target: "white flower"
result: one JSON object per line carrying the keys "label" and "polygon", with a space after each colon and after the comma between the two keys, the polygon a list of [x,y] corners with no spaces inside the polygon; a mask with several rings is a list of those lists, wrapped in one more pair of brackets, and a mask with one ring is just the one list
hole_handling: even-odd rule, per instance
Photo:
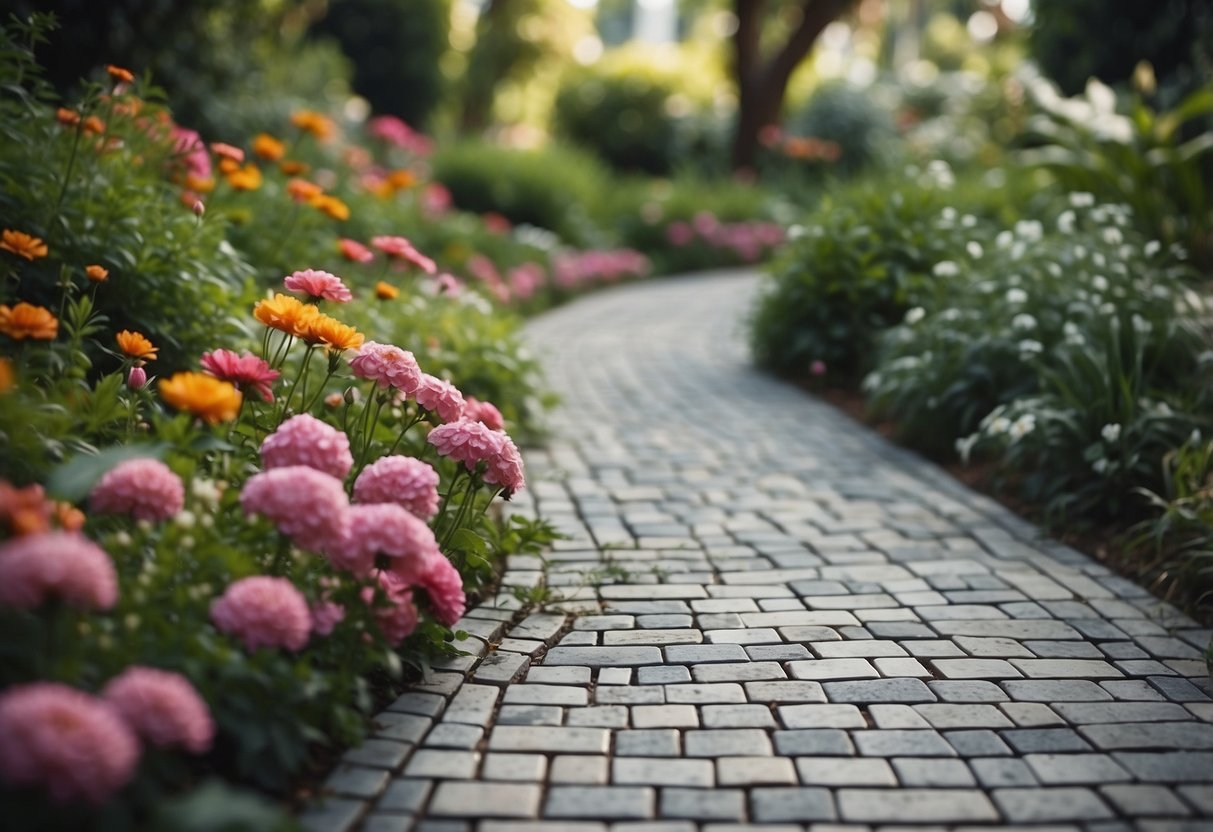
{"label": "white flower", "polygon": [[1099,458],[1092,463],[1091,468],[1098,474],[1104,474],[1108,467],[1108,460],[1105,458]]}
{"label": "white flower", "polygon": [[1158,254],[1161,249],[1161,243],[1157,240],[1150,240],[1145,245],[1143,250],[1146,257],[1153,257]]}
{"label": "white flower", "polygon": [[1123,235],[1119,228],[1110,225],[1102,230],[1101,235],[1104,241],[1110,245],[1120,245],[1123,241]]}
{"label": "white flower", "polygon": [[1066,321],[1063,325],[1063,332],[1067,337],[1081,334],[1078,325],[1071,321]]}
{"label": "white flower", "polygon": [[1107,302],[1099,305],[1098,309],[1099,313],[1108,316],[1115,315],[1117,311],[1115,303]]}
{"label": "white flower", "polygon": [[955,221],[958,215],[956,209],[951,206],[947,206],[941,210],[941,218],[946,222],[951,223]]}
{"label": "white flower", "polygon": [[1012,318],[1012,328],[1019,330],[1029,330],[1034,329],[1037,325],[1037,321],[1032,315],[1025,313],[1021,313]]}
{"label": "white flower", "polygon": [[1061,266],[1055,262],[1051,262],[1046,265],[1046,268],[1050,275],[1056,278],[1060,278],[1063,273]]}
{"label": "white flower", "polygon": [[1094,289],[1100,292],[1105,292],[1108,290],[1109,286],[1108,280],[1103,275],[1095,275],[1092,279],[1092,285]]}
{"label": "white flower", "polygon": [[861,387],[866,391],[870,392],[879,388],[883,381],[882,375],[878,372],[872,372],[864,378]]}
{"label": "white flower", "polygon": [[1110,423],[1103,426],[1100,432],[1103,439],[1109,443],[1115,443],[1119,439],[1121,432],[1121,425],[1118,423]]}
{"label": "white flower", "polygon": [[958,265],[952,261],[942,261],[934,265],[933,274],[937,277],[945,278],[957,276],[960,272]]}
{"label": "white flower", "polygon": [[982,247],[977,241],[969,241],[966,245],[966,252],[974,259],[980,259],[984,252]]}
{"label": "white flower", "polygon": [[1014,240],[1014,236],[1012,232],[1005,229],[996,236],[996,244],[999,249],[1005,249],[1010,247]]}
{"label": "white flower", "polygon": [[1043,224],[1036,220],[1020,220],[1014,225],[1015,234],[1022,239],[1032,242],[1039,241],[1043,236]]}
{"label": "white flower", "polygon": [[945,321],[952,322],[959,320],[962,316],[961,312],[958,309],[950,308],[940,313],[940,318]]}
{"label": "white flower", "polygon": [[181,510],[174,518],[175,523],[182,528],[189,528],[193,527],[197,520],[196,516],[193,512],[186,510]]}
{"label": "white flower", "polygon": [[906,312],[904,320],[907,325],[913,325],[919,322],[925,318],[926,314],[925,310],[921,307],[914,307]]}
{"label": "white flower", "polygon": [[1074,257],[1079,260],[1085,259],[1087,252],[1085,246],[1080,245],[1076,245],[1073,249]]}
{"label": "white flower", "polygon": [[991,421],[987,428],[988,433],[992,435],[1000,435],[1008,432],[1012,424],[1009,419],[1003,416],[999,416]]}
{"label": "white flower", "polygon": [[1152,323],[1138,314],[1133,314],[1131,319],[1134,330],[1141,335],[1148,335],[1152,330]]}
{"label": "white flower", "polygon": [[1098,267],[1103,268],[1106,264],[1106,259],[1102,253],[1097,251],[1093,253],[1091,260]]}
{"label": "white flower", "polygon": [[972,434],[966,437],[958,438],[955,441],[955,449],[962,462],[967,463],[969,462],[972,450],[979,438],[979,434]]}
{"label": "white flower", "polygon": [[1026,360],[1032,356],[1043,352],[1043,345],[1038,341],[1030,339],[1026,339],[1019,342],[1017,346],[1020,353],[1020,358]]}
{"label": "white flower", "polygon": [[1093,194],[1086,192],[1074,192],[1069,195],[1070,204],[1075,207],[1090,207],[1096,202]]}
{"label": "white flower", "polygon": [[1013,441],[1017,441],[1033,431],[1036,425],[1036,417],[1032,414],[1024,414],[1011,424],[1008,430],[1008,434]]}
{"label": "white flower", "polygon": [[977,226],[977,220],[975,216],[971,214],[966,214],[961,217],[961,226],[965,228],[971,228]]}
{"label": "white flower", "polygon": [[1021,241],[1017,241],[1011,246],[1010,255],[1013,260],[1020,260],[1026,252],[1026,245]]}
{"label": "white flower", "polygon": [[1028,296],[1024,290],[1018,288],[1014,288],[1007,291],[1005,298],[1008,303],[1015,304],[1022,304],[1027,302]]}
{"label": "white flower", "polygon": [[1070,235],[1074,232],[1076,225],[1076,214],[1071,210],[1067,210],[1058,217],[1057,224],[1058,230],[1064,234]]}
{"label": "white flower", "polygon": [[196,477],[191,481],[190,490],[192,495],[201,502],[213,505],[217,504],[222,495],[222,491],[215,481],[204,477]]}

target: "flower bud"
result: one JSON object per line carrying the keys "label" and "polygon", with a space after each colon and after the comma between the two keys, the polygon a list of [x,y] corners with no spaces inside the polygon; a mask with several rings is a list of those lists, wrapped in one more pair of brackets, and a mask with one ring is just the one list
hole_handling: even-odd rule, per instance
{"label": "flower bud", "polygon": [[127,386],[131,389],[141,389],[147,384],[147,374],[144,368],[140,366],[133,366],[128,373]]}
{"label": "flower bud", "polygon": [[195,216],[201,219],[205,213],[205,204],[200,200],[196,200],[192,206],[192,210]]}

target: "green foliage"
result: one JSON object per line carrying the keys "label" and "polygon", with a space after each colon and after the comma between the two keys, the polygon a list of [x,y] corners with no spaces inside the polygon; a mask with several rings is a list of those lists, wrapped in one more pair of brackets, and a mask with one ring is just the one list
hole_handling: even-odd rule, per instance
{"label": "green foliage", "polygon": [[787,129],[797,134],[836,143],[843,151],[830,172],[845,176],[852,176],[866,170],[878,169],[891,163],[897,153],[896,134],[888,111],[872,98],[871,91],[858,88],[843,82],[826,83],[817,88],[801,111],[790,116],[787,121]]}

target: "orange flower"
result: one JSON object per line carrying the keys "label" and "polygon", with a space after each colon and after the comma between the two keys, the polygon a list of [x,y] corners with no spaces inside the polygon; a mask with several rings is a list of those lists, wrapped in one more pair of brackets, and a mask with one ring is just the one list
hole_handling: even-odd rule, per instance
{"label": "orange flower", "polygon": [[260,301],[254,307],[253,314],[261,323],[295,337],[305,337],[309,331],[309,321],[320,314],[315,306],[309,305],[292,296],[278,293],[273,298]]}
{"label": "orange flower", "polygon": [[227,182],[234,190],[241,191],[255,190],[261,187],[263,180],[260,170],[252,163],[243,168],[227,174]]}
{"label": "orange flower", "polygon": [[28,338],[39,340],[53,340],[57,335],[58,321],[48,309],[21,302],[10,308],[6,305],[0,305],[0,332],[16,340]]}
{"label": "orange flower", "polygon": [[132,72],[124,68],[113,65],[107,65],[106,70],[111,77],[117,82],[122,82],[129,83],[134,81],[134,76]]}
{"label": "orange flower", "polygon": [[6,228],[0,235],[0,250],[4,250],[30,261],[48,256],[48,247],[42,239],[26,233]]}
{"label": "orange flower", "polygon": [[129,357],[142,360],[156,360],[158,349],[140,332],[124,330],[116,334],[116,341],[121,351]]}
{"label": "orange flower", "polygon": [[0,394],[6,393],[14,387],[15,383],[15,377],[11,360],[7,358],[0,357]]}
{"label": "orange flower", "polygon": [[240,170],[240,163],[233,159],[224,157],[219,159],[218,163],[218,167],[221,173],[226,174],[231,174]]}
{"label": "orange flower", "polygon": [[329,139],[335,131],[335,125],[331,119],[319,112],[305,109],[295,112],[291,117],[291,123],[299,129],[312,134],[316,138],[321,141]]}
{"label": "orange flower", "polygon": [[67,531],[78,531],[83,527],[86,518],[82,511],[73,506],[69,502],[60,502],[54,503],[54,517],[59,527]]}
{"label": "orange flower", "polygon": [[142,100],[134,96],[127,96],[125,100],[115,103],[113,107],[113,112],[118,115],[130,117],[135,117],[141,112],[144,104]]}
{"label": "orange flower", "polygon": [[280,163],[279,168],[284,175],[291,176],[296,176],[305,173],[309,168],[307,164],[301,161],[293,160],[285,160]]}
{"label": "orange flower", "polygon": [[179,410],[189,412],[212,425],[237,418],[242,402],[242,393],[231,383],[200,372],[178,372],[168,379],[159,381],[159,392],[164,401]]}
{"label": "orange flower", "polygon": [[42,485],[34,484],[21,488],[17,488],[7,481],[0,480],[0,520],[4,521],[13,535],[20,536],[45,532],[49,529],[52,506],[46,499]]}
{"label": "orange flower", "polygon": [[286,188],[287,193],[297,202],[307,202],[322,194],[323,190],[320,186],[306,180],[296,178],[288,181]]}
{"label": "orange flower", "polygon": [[223,159],[230,160],[239,163],[243,163],[245,156],[244,151],[240,148],[221,142],[214,142],[210,144],[211,151]]}
{"label": "orange flower", "polygon": [[389,300],[397,298],[399,294],[399,289],[384,281],[380,281],[376,284],[375,293],[377,298],[383,300]]}
{"label": "orange flower", "polygon": [[354,327],[346,325],[327,315],[318,313],[308,321],[306,334],[302,337],[308,342],[324,344],[328,349],[340,351],[360,348],[365,340],[365,336],[357,331]]}
{"label": "orange flower", "polygon": [[109,272],[103,266],[96,264],[90,264],[84,269],[89,280],[98,283],[103,282],[108,279]]}
{"label": "orange flower", "polygon": [[336,197],[329,195],[320,194],[312,198],[310,202],[311,206],[314,207],[332,219],[343,221],[348,219],[350,215],[350,209],[344,202]]}
{"label": "orange flower", "polygon": [[412,187],[416,182],[416,177],[410,170],[404,169],[391,171],[386,180],[390,186],[395,189],[406,189]]}
{"label": "orange flower", "polygon": [[104,122],[97,116],[88,116],[83,123],[83,128],[86,133],[101,134],[105,132],[106,126]]}
{"label": "orange flower", "polygon": [[254,138],[252,144],[253,153],[263,160],[270,161],[279,161],[285,154],[285,146],[281,141],[266,133],[261,133]]}
{"label": "orange flower", "polygon": [[58,108],[56,115],[57,120],[62,126],[74,127],[80,123],[81,117],[79,113],[67,108]]}
{"label": "orange flower", "polygon": [[208,193],[212,192],[215,186],[215,180],[211,178],[200,177],[193,174],[187,174],[185,180],[184,184],[186,188],[197,193]]}

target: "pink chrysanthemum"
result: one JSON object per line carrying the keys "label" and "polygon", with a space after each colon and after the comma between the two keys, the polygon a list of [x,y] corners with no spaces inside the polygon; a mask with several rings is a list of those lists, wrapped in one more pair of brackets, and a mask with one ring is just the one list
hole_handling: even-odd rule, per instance
{"label": "pink chrysanthemum", "polygon": [[317,550],[342,537],[348,499],[341,481],[312,467],[302,466],[288,466],[263,472],[250,477],[242,489],[241,504],[247,514],[259,514],[269,519],[282,532],[303,548]]}
{"label": "pink chrysanthemum", "polygon": [[346,611],[343,606],[331,601],[325,600],[313,604],[310,608],[312,632],[320,636],[329,636],[335,628],[346,616]]}
{"label": "pink chrysanthemum", "polygon": [[290,466],[307,466],[339,479],[345,478],[353,464],[348,435],[309,414],[303,413],[286,420],[262,442],[260,452],[263,464],[267,470]]}
{"label": "pink chrysanthemum", "polygon": [[412,395],[422,407],[437,414],[442,421],[447,423],[459,420],[463,415],[465,401],[461,392],[451,382],[426,374],[422,374],[420,382]]}
{"label": "pink chrysanthemum", "polygon": [[462,587],[462,578],[455,566],[443,555],[432,560],[428,569],[421,575],[418,585],[426,591],[435,619],[449,627],[454,625],[463,615],[466,609],[466,597]]}
{"label": "pink chrysanthemum", "polygon": [[487,460],[488,464],[484,476],[485,482],[502,486],[505,498],[509,499],[511,495],[525,487],[525,476],[522,458],[514,442],[507,436],[502,434],[503,439],[499,452]]}
{"label": "pink chrysanthemum", "polygon": [[421,382],[423,375],[413,354],[396,346],[369,341],[364,343],[355,357],[350,360],[350,367],[356,377],[375,381],[380,388],[392,387],[408,395],[412,394]]}
{"label": "pink chrysanthemum", "polygon": [[470,469],[474,469],[479,462],[491,459],[499,453],[504,439],[504,434],[494,431],[482,423],[465,419],[438,426],[430,431],[427,441],[434,446],[439,454],[463,463]]}
{"label": "pink chrysanthemum", "polygon": [[[418,612],[413,600],[412,588],[399,577],[389,572],[380,572],[376,575],[380,589],[386,597],[387,604],[375,610],[376,622],[390,645],[396,646],[415,630],[418,622]],[[362,590],[363,601],[368,604],[374,603],[375,588],[367,587]]]}
{"label": "pink chrysanthemum", "polygon": [[266,402],[274,400],[270,385],[280,377],[279,372],[271,368],[265,360],[248,352],[241,355],[227,349],[217,349],[203,354],[200,362],[203,369],[209,374],[237,385],[243,390],[255,392]]}
{"label": "pink chrysanthemum", "polygon": [[467,419],[480,422],[493,430],[499,431],[504,429],[504,419],[499,409],[489,402],[479,400],[474,397],[467,396],[463,416]]}
{"label": "pink chrysanthemum", "polygon": [[392,258],[406,261],[418,267],[428,274],[433,274],[437,271],[435,262],[418,251],[409,240],[401,236],[389,236],[384,235],[372,237],[370,244]]}
{"label": "pink chrysanthemum", "polygon": [[186,677],[176,673],[147,667],[131,666],[106,684],[101,696],[117,711],[145,742],[157,747],[181,747],[196,755],[210,750],[216,729],[208,707]]}
{"label": "pink chrysanthemum", "polygon": [[432,530],[421,520],[396,503],[354,504],[346,511],[344,534],[339,541],[327,547],[326,551],[333,565],[359,576],[368,575],[378,564],[377,559],[381,557],[387,560],[386,568],[412,583],[427,569],[432,558],[441,556]]}
{"label": "pink chrysanthemum", "polygon": [[354,485],[354,499],[359,503],[397,503],[423,521],[428,521],[437,513],[439,505],[438,485],[439,476],[432,466],[418,459],[396,455],[383,457],[365,468],[359,475]]}
{"label": "pink chrysanthemum", "polygon": [[229,585],[223,595],[211,603],[210,618],[218,629],[243,641],[248,650],[253,651],[261,647],[280,648],[297,651],[306,646],[312,627],[312,620],[305,598],[288,579],[269,576],[255,576],[239,580]]}
{"label": "pink chrysanthemum", "polygon": [[56,597],[73,606],[88,609],[109,609],[116,603],[118,595],[117,576],[113,565],[107,553],[90,540],[76,533],[52,531],[14,538],[0,545],[0,605],[26,609],[35,609],[50,597]]}
{"label": "pink chrysanthemum", "polygon": [[139,756],[139,744],[135,734],[110,705],[100,699],[62,684],[45,682],[12,687],[0,696],[0,778],[13,787],[37,786],[45,789],[55,801],[63,803],[82,801],[97,805],[104,803],[132,778]]}
{"label": "pink chrysanthemum", "polygon": [[136,458],[121,462],[104,474],[89,494],[89,506],[95,513],[128,514],[139,520],[159,521],[171,518],[182,510],[184,503],[184,486],[180,478],[162,462],[149,458]]}
{"label": "pink chrysanthemum", "polygon": [[339,276],[320,270],[308,269],[295,272],[284,279],[284,286],[288,291],[305,293],[313,298],[326,300],[338,303],[346,303],[352,300],[352,293]]}
{"label": "pink chrysanthemum", "polygon": [[338,248],[343,257],[353,262],[364,263],[369,262],[374,259],[374,254],[365,246],[361,243],[355,240],[347,238],[342,238],[338,240]]}

